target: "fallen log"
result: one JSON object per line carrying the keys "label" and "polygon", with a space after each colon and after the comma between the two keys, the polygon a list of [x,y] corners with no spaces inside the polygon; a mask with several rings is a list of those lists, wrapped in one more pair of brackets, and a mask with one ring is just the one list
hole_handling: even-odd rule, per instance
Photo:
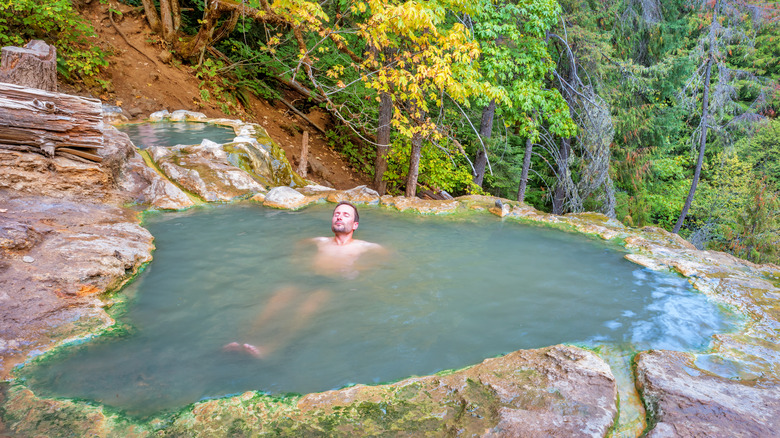
{"label": "fallen log", "polygon": [[288,102],[284,99],[279,99],[280,103],[281,102],[297,115],[307,122],[318,131],[324,135],[327,135],[327,133],[324,129],[320,127],[303,113],[292,105],[292,104]]}
{"label": "fallen log", "polygon": [[417,186],[417,197],[428,200],[452,200],[454,199],[449,193],[444,190],[435,191],[424,186],[418,183]]}
{"label": "fallen log", "polygon": [[98,151],[104,145],[102,108],[100,100],[29,88],[7,83],[0,83],[0,148],[41,153],[49,157],[59,155],[71,158],[77,157],[95,162],[103,161]]}

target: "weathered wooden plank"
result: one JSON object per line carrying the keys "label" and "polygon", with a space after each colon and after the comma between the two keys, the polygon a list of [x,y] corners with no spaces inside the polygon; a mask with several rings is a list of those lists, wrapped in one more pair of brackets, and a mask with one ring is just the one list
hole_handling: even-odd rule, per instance
{"label": "weathered wooden plank", "polygon": [[57,148],[58,153],[59,151],[71,154],[96,162],[102,162],[102,158],[98,155],[87,152],[82,150],[69,148]]}
{"label": "weathered wooden plank", "polygon": [[77,131],[62,133],[38,130],[33,128],[29,129],[4,126],[0,126],[0,143],[38,145],[51,144],[55,147],[80,147],[98,149],[103,147],[104,139],[102,135],[83,135]]}
{"label": "weathered wooden plank", "polygon": [[104,146],[102,107],[100,100],[18,86],[13,84],[0,83],[0,148],[38,152],[48,156],[53,154],[99,162],[101,158],[97,151]]}

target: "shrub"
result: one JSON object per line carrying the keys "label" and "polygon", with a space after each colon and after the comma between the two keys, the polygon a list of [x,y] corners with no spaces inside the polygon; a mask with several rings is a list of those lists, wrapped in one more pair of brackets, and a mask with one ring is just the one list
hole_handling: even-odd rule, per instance
{"label": "shrub", "polygon": [[31,39],[41,39],[55,46],[58,53],[58,72],[70,80],[74,77],[92,77],[98,74],[101,68],[107,66],[106,52],[94,46],[96,35],[92,26],[76,12],[69,0],[15,0],[0,2],[0,44],[4,46],[11,45],[22,46]]}

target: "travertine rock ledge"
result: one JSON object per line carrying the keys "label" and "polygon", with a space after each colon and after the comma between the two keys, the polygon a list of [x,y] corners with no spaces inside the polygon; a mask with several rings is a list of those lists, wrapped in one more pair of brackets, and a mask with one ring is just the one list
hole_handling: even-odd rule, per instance
{"label": "travertine rock ledge", "polygon": [[97,407],[79,405],[65,401],[53,402],[36,399],[30,391],[19,387],[10,390],[5,405],[9,413],[6,418],[11,429],[22,434],[57,434],[62,430],[79,431],[79,435],[100,436],[178,436],[201,437],[233,436],[239,432],[246,436],[318,436],[341,437],[364,436],[485,436],[489,437],[530,436],[604,437],[611,428],[617,414],[617,387],[609,367],[593,353],[574,347],[560,345],[534,350],[518,351],[451,374],[407,379],[391,385],[369,386],[359,385],[341,390],[279,400],[253,392],[234,397],[198,403],[170,418],[170,423],[155,431],[155,421],[130,428],[128,422]]}

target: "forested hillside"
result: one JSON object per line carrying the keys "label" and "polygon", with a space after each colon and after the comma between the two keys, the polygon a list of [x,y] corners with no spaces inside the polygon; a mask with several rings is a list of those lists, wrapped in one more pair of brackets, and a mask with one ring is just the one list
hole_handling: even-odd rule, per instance
{"label": "forested hillside", "polygon": [[[269,100],[280,99],[280,89],[293,89],[302,96],[297,109],[305,113],[315,105],[329,110],[337,122],[328,134],[333,147],[370,176],[380,193],[415,195],[419,187],[452,194],[483,193],[524,201],[554,214],[597,210],[633,226],[656,225],[681,234],[699,247],[722,250],[756,262],[780,262],[780,119],[780,2],[737,0],[608,0],[432,1],[269,0],[122,0],[144,12],[149,25],[173,55],[201,78],[201,99],[220,102],[227,112],[245,103],[250,93]],[[18,45],[35,36],[58,45],[62,80],[99,82],[106,55],[90,43],[91,30],[70,0],[8,0],[0,4],[0,43]]]}

